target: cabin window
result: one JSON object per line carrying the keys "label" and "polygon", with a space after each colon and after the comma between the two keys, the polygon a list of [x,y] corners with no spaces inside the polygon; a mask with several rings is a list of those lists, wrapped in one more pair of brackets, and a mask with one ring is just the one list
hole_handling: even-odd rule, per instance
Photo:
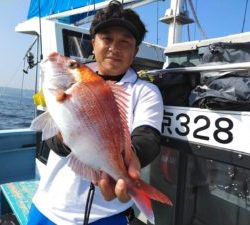
{"label": "cabin window", "polygon": [[185,222],[182,224],[203,225],[209,224],[218,225],[226,224],[229,225],[236,225],[238,224],[245,225],[249,224],[250,217],[249,190],[250,192],[249,179],[249,170],[229,164],[224,163],[213,160],[192,156],[189,156],[188,160],[186,185],[185,192],[185,201],[184,214]]}
{"label": "cabin window", "polygon": [[71,57],[81,61],[82,62],[87,62],[93,59],[92,46],[91,42],[91,38],[89,34],[85,34],[83,33],[65,29],[62,30],[63,34],[63,38],[64,50],[65,56]]}
{"label": "cabin window", "polygon": [[[181,142],[173,140],[164,143],[159,159],[152,164],[150,178],[155,187],[159,187],[168,194],[174,203],[175,207],[167,207],[165,208],[161,205],[154,205],[154,210],[156,217],[156,224],[163,225],[249,225],[250,217],[250,173],[248,163],[244,165],[248,157],[240,155],[236,156],[228,151],[224,151],[214,148],[206,148],[206,146],[201,146],[196,153],[194,146],[187,142]],[[238,162],[240,162],[241,166],[237,166]]]}

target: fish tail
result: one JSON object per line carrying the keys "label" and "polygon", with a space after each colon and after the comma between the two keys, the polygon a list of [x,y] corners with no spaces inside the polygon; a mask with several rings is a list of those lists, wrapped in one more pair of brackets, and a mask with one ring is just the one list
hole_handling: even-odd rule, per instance
{"label": "fish tail", "polygon": [[141,180],[139,180],[138,185],[133,186],[131,189],[130,194],[137,207],[138,207],[141,212],[143,212],[147,219],[153,224],[154,224],[154,212],[153,214],[151,199],[162,203],[165,204],[172,206],[172,202],[169,197],[165,195],[158,190],[157,189]]}

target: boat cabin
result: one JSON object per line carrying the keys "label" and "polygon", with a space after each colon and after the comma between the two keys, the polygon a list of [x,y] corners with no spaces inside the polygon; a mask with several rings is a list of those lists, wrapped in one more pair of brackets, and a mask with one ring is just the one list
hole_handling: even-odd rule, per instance
{"label": "boat cabin", "polygon": [[[87,28],[79,27],[57,22],[51,20],[43,19],[39,20],[39,18],[35,17],[17,25],[15,29],[16,32],[32,35],[39,38],[38,42],[42,42],[42,53],[44,57],[54,51],[64,55],[70,57],[74,58],[82,62],[88,62],[93,60],[92,49],[89,32]],[[162,68],[165,61],[164,47],[144,42],[143,42],[140,47],[134,62],[133,66],[138,70],[144,69],[148,70],[157,68],[160,69]]]}

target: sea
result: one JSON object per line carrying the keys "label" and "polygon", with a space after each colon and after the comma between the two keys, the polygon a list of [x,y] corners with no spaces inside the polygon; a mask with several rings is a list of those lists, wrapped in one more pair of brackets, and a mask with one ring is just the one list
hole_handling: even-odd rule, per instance
{"label": "sea", "polygon": [[33,98],[34,92],[33,90],[26,90],[14,88],[4,87],[0,87],[0,130],[12,129],[23,128],[27,128],[30,126],[31,122],[35,115],[35,106],[33,102]]}

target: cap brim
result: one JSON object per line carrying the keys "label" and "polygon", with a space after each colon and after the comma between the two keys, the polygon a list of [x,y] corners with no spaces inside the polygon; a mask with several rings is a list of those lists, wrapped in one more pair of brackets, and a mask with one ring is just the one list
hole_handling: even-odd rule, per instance
{"label": "cap brim", "polygon": [[131,33],[135,38],[138,44],[139,40],[139,33],[136,28],[132,23],[127,20],[118,18],[111,18],[113,19],[106,20],[99,23],[95,26],[93,30],[95,34],[108,27],[116,26],[125,28],[126,29],[130,31]]}

